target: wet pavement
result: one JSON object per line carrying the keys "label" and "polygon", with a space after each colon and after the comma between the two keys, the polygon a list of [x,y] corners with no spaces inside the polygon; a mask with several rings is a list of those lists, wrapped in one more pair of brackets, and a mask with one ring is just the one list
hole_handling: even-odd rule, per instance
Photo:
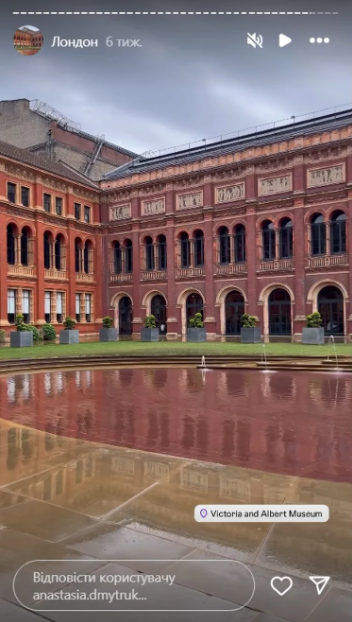
{"label": "wet pavement", "polygon": [[[0,427],[0,620],[35,622],[43,618],[59,622],[108,620],[179,621],[217,619],[234,622],[326,622],[351,620],[352,591],[351,381],[343,375],[283,373],[265,375],[258,372],[181,370],[176,369],[126,369],[21,375],[0,379],[1,412]],[[201,523],[194,521],[194,506],[207,504],[312,503],[329,505],[331,515],[328,523]],[[129,604],[79,601],[35,602],[34,592],[90,593],[102,576],[124,576],[123,589],[131,590],[140,577],[175,576],[173,586],[151,581],[137,590],[147,599]],[[274,576],[290,576],[293,588],[281,598],[269,585]],[[321,597],[309,578],[312,574],[332,577]],[[56,577],[53,584],[33,585],[33,571]],[[93,584],[70,582],[75,573],[89,575]],[[34,560],[43,560],[39,564],[20,567]],[[164,610],[141,613],[146,607]],[[18,600],[32,611],[20,608]],[[169,614],[168,609],[184,610]],[[122,610],[132,606],[136,612]],[[117,589],[106,584],[102,589]]]}

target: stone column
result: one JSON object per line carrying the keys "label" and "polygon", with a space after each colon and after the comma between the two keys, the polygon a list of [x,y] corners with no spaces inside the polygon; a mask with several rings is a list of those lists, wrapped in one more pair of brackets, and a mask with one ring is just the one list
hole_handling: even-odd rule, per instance
{"label": "stone column", "polygon": [[331,230],[330,221],[329,221],[325,223],[326,229],[326,250],[325,254],[329,257],[331,254]]}
{"label": "stone column", "polygon": [[167,310],[167,339],[174,339],[183,332],[180,323],[179,311],[176,306],[175,274],[177,266],[177,254],[179,251],[179,241],[175,239],[175,232],[173,215],[167,219],[166,231],[167,247],[167,297],[168,301]]}
{"label": "stone column", "polygon": [[39,220],[41,214],[36,214],[36,232],[35,255],[35,261],[37,273],[36,296],[36,317],[34,320],[36,324],[41,325],[45,323],[44,297],[45,285],[44,275],[45,277],[44,262],[44,223]]}
{"label": "stone column", "polygon": [[293,234],[293,257],[295,273],[294,274],[294,288],[295,302],[292,306],[291,312],[292,322],[292,335],[294,341],[301,341],[303,327],[305,326],[305,320],[307,312],[306,303],[305,269],[306,265],[306,252],[310,255],[309,241],[308,237],[310,232],[306,230],[304,219],[305,215],[304,198],[306,184],[303,155],[294,157],[293,180],[294,209]]}
{"label": "stone column", "polygon": [[275,228],[275,258],[276,260],[280,259],[280,230],[277,228]]}
{"label": "stone column", "polygon": [[214,274],[214,257],[216,254],[216,240],[213,236],[213,216],[212,211],[210,211],[204,215],[204,255],[205,277],[205,316],[204,323],[207,330],[207,337],[210,339],[215,339],[216,334],[220,334],[221,331],[220,326],[216,326],[215,311],[215,297]]}
{"label": "stone column", "polygon": [[15,247],[15,265],[21,265],[21,235],[19,234],[17,235],[16,235],[14,239]]}
{"label": "stone column", "polygon": [[133,319],[132,326],[133,334],[136,335],[140,334],[142,326],[141,307],[140,284],[141,257],[140,254],[140,238],[139,223],[133,223],[132,226],[133,259],[133,272],[132,276],[133,290]]}

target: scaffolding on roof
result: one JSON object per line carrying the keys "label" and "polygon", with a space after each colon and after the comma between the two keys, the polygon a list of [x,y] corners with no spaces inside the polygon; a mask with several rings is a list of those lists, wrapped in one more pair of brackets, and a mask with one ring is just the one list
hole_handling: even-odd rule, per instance
{"label": "scaffolding on roof", "polygon": [[42,115],[53,120],[58,121],[61,126],[65,129],[75,131],[81,131],[81,125],[71,120],[70,120],[57,110],[48,104],[43,102],[39,100],[30,100],[30,108],[33,112],[37,112]]}

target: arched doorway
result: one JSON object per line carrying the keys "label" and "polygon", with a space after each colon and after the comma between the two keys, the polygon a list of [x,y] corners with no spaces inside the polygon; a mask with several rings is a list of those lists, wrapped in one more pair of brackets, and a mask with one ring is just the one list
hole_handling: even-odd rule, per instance
{"label": "arched doorway", "polygon": [[232,291],[227,294],[225,301],[225,311],[226,333],[228,335],[239,335],[241,332],[241,318],[244,312],[245,307],[243,295],[237,291]]}
{"label": "arched doorway", "polygon": [[190,318],[193,318],[196,313],[201,313],[203,319],[203,302],[202,297],[196,293],[192,293],[187,296],[186,302],[186,324],[188,328]]}
{"label": "arched doorway", "polygon": [[132,318],[133,320],[132,311],[132,306],[131,299],[127,296],[123,296],[119,302],[119,335],[132,335]]}
{"label": "arched doorway", "polygon": [[318,293],[318,310],[321,315],[322,320],[322,324],[327,335],[344,335],[344,311],[343,296],[340,290],[334,286],[326,286]]}
{"label": "arched doorway", "polygon": [[155,295],[151,301],[151,314],[155,316],[156,321],[156,325],[159,330],[160,334],[166,334],[167,330],[167,316],[166,301],[162,295]]}
{"label": "arched doorway", "polygon": [[283,289],[274,289],[271,293],[268,300],[269,324],[269,334],[274,336],[287,335],[291,335],[291,300],[287,291]]}

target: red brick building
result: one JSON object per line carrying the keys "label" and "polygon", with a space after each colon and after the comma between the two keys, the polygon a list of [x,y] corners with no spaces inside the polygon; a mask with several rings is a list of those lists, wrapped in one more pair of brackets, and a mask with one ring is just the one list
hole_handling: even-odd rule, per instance
{"label": "red brick building", "polygon": [[139,158],[107,175],[102,182],[101,209],[104,234],[104,273],[109,273],[104,303],[114,311],[115,323],[122,333],[140,333],[145,314],[154,313],[170,338],[185,334],[189,317],[197,311],[202,313],[209,337],[239,334],[241,313],[245,312],[258,317],[264,338],[300,338],[306,315],[317,309],[321,312],[326,333],[337,337],[352,336],[351,278],[352,246],[352,109],[204,146],[150,158]]}
{"label": "red brick building", "polygon": [[16,31],[13,38],[14,43],[14,47],[21,53],[25,55],[32,55],[37,53],[41,48],[43,44],[43,37],[42,33],[38,30],[33,30],[30,26],[26,26]]}
{"label": "red brick building", "polygon": [[59,327],[67,315],[75,317],[82,333],[97,333],[102,317],[110,312],[121,334],[139,335],[146,314],[153,313],[162,332],[172,339],[185,334],[189,318],[198,310],[202,313],[209,337],[239,335],[242,312],[257,316],[265,339],[300,339],[306,315],[317,309],[321,312],[326,332],[338,338],[352,338],[351,278],[352,248],[352,114],[351,110],[187,150],[150,158],[140,157],[122,164],[98,184],[67,164],[59,163],[0,141],[0,327],[10,331],[17,313],[23,312],[26,320],[39,326],[48,321]]}
{"label": "red brick building", "polygon": [[24,313],[26,322],[40,326],[47,321],[59,327],[67,315],[75,317],[82,332],[96,332],[102,315],[102,280],[97,278],[101,264],[102,243],[98,186],[84,176],[72,171],[62,164],[54,163],[6,143],[0,143],[0,327],[8,331],[14,323],[16,314]]}

